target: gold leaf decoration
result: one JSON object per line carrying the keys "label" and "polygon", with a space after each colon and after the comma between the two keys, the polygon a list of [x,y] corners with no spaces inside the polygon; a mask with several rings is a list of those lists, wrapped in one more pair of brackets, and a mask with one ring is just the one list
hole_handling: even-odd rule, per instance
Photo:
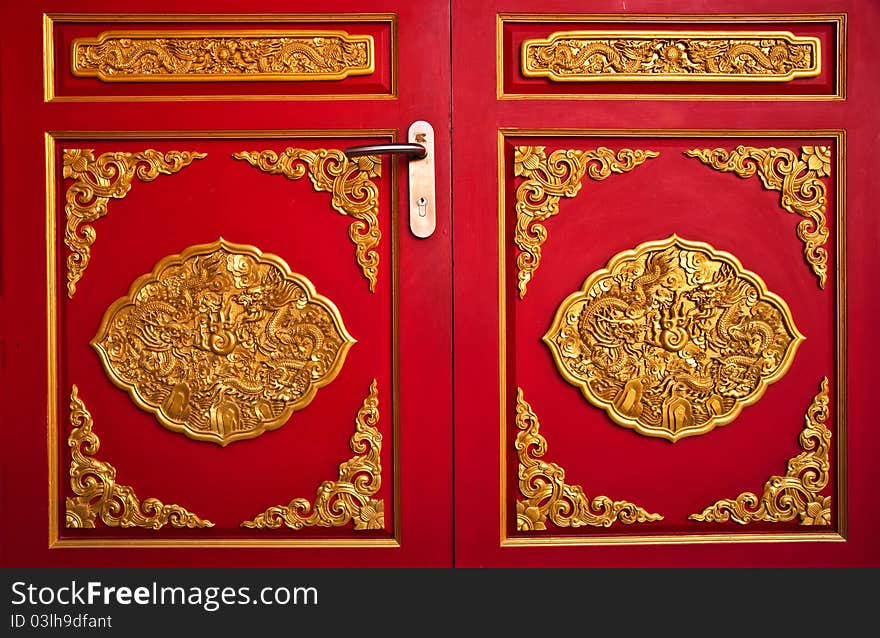
{"label": "gold leaf decoration", "polygon": [[285,425],[293,412],[307,407],[319,389],[335,380],[354,341],[345,328],[340,312],[331,300],[317,293],[310,280],[292,271],[283,259],[252,246],[228,243],[221,238],[214,243],[189,247],[180,254],[164,257],[151,272],[135,280],[128,293],[109,307],[92,342],[112,383],[127,391],[138,406],[154,415],[165,427],[194,439],[225,445],[238,440],[252,438]]}
{"label": "gold leaf decoration", "polygon": [[794,79],[819,76],[821,70],[820,40],[814,37],[800,37],[788,32],[609,31],[597,30],[557,32],[546,38],[528,39],[522,43],[522,72],[525,77],[545,77],[558,82],[611,81],[765,81],[786,82]]}
{"label": "gold leaf decoration", "polygon": [[786,302],[769,290],[759,276],[743,268],[737,258],[701,242],[689,242],[674,235],[664,240],[647,242],[614,256],[605,268],[590,274],[579,291],[572,293],[560,305],[544,339],[562,376],[616,423],[646,436],[661,437],[673,442],[685,437],[703,434],[734,420],[744,407],[758,402],[769,384],[779,380],[789,368],[803,336],[798,332]]}
{"label": "gold leaf decoration", "polygon": [[108,152],[95,157],[92,149],[64,149],[63,156],[63,178],[74,180],[67,190],[65,210],[67,220],[64,242],[71,252],[67,259],[68,298],[73,298],[77,285],[90,261],[90,248],[97,237],[92,223],[107,214],[109,199],[123,199],[129,191],[135,176],[146,183],[152,181],[162,174],[174,174],[189,165],[192,161],[206,157],[205,153],[172,150],[165,153],[152,149],[137,153],[119,152]]}
{"label": "gold leaf decoration", "polygon": [[308,173],[315,191],[332,193],[331,205],[338,212],[354,219],[349,228],[349,236],[356,248],[356,260],[369,283],[370,292],[375,292],[378,273],[379,255],[377,250],[381,237],[378,221],[379,206],[378,201],[379,187],[370,179],[381,175],[381,160],[376,156],[362,156],[349,160],[340,149],[318,149],[308,150],[287,147],[280,155],[271,150],[257,151],[245,151],[233,153],[234,158],[246,161],[260,170],[270,174],[280,174],[292,180],[298,180]]}
{"label": "gold leaf decoration", "polygon": [[105,82],[278,81],[340,80],[350,76],[368,75],[374,72],[373,37],[368,35],[353,36],[341,31],[277,31],[206,30],[202,31],[115,31],[102,33],[96,38],[76,38],[72,45],[72,73],[78,77],[95,77]]}
{"label": "gold leaf decoration", "polygon": [[519,430],[515,442],[519,463],[518,469],[519,489],[523,498],[517,500],[517,531],[541,531],[547,529],[547,520],[559,527],[608,527],[617,522],[628,524],[660,521],[664,518],[660,515],[649,513],[644,509],[628,501],[614,501],[606,496],[597,496],[590,500],[581,487],[565,484],[565,471],[558,465],[541,460],[547,450],[547,441],[539,432],[539,422],[529,403],[524,400],[522,388],[517,388],[516,423]]}
{"label": "gold leaf decoration", "polygon": [[757,173],[766,189],[780,191],[780,206],[786,211],[804,218],[797,224],[797,235],[804,245],[804,258],[819,280],[819,288],[824,289],[827,277],[827,264],[828,256],[825,245],[829,237],[825,214],[827,208],[826,185],[820,178],[831,176],[831,149],[827,146],[802,146],[800,157],[793,151],[785,148],[758,148],[741,145],[730,151],[721,148],[688,150],[685,155],[695,157],[715,170],[734,173],[742,178],[749,178]]}
{"label": "gold leaf decoration", "polygon": [[355,456],[339,465],[339,478],[335,481],[325,481],[318,487],[313,503],[305,498],[296,498],[285,506],[272,506],[253,519],[241,523],[241,527],[277,529],[283,525],[296,531],[308,527],[341,527],[353,522],[354,530],[372,530],[384,528],[384,500],[374,498],[381,486],[381,464],[380,460],[382,437],[377,428],[379,419],[377,381],[373,379],[369,392],[357,414],[355,432],[349,443]]}
{"label": "gold leaf decoration", "polygon": [[78,396],[78,388],[74,384],[70,399],[70,423],[73,427],[67,441],[71,451],[70,482],[74,496],[66,499],[66,528],[95,528],[97,519],[110,527],[159,529],[168,525],[175,528],[199,528],[214,527],[212,522],[201,518],[180,506],[173,504],[164,504],[156,498],[148,498],[142,501],[136,495],[133,488],[116,482],[116,470],[111,464],[95,459],[101,443],[93,430],[93,419],[83,402]]}
{"label": "gold leaf decoration", "polygon": [[822,495],[821,491],[828,485],[830,472],[830,449],[832,433],[825,424],[829,417],[828,378],[824,377],[821,382],[819,391],[813,399],[805,415],[805,425],[798,439],[802,452],[788,461],[786,474],[782,476],[772,476],[765,484],[761,496],[751,492],[745,492],[733,499],[723,499],[704,509],[701,513],[689,515],[689,519],[704,522],[725,522],[731,520],[742,525],[754,522],[788,522],[798,518],[800,525],[810,526],[815,525],[826,526],[831,524],[831,496]]}
{"label": "gold leaf decoration", "polygon": [[593,180],[603,180],[613,174],[628,172],[660,153],[648,150],[620,149],[617,153],[606,147],[589,150],[556,150],[547,155],[544,146],[517,146],[514,150],[514,176],[526,178],[517,188],[515,209],[517,216],[514,238],[514,242],[521,252],[517,256],[519,298],[525,297],[528,284],[540,263],[542,252],[541,247],[548,235],[543,222],[559,213],[559,201],[561,197],[574,198],[581,189],[581,181],[586,173]]}

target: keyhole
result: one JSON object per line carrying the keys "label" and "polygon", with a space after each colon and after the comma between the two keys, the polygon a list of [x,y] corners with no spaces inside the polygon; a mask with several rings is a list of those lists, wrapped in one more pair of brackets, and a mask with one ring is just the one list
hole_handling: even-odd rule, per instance
{"label": "keyhole", "polygon": [[417,201],[418,209],[418,213],[419,217],[426,217],[426,211],[427,201],[425,197],[420,197]]}

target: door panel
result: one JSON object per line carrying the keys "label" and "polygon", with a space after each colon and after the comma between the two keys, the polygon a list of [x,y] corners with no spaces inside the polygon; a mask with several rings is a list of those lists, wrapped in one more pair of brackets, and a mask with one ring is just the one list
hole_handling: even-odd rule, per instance
{"label": "door panel", "polygon": [[[281,14],[282,3],[265,2],[245,15],[212,16],[201,3],[176,4],[172,14],[150,5],[119,16],[107,2],[83,2],[74,14],[45,16],[38,8],[7,8],[3,74],[4,94],[18,97],[3,103],[4,166],[16,165],[16,185],[4,189],[4,210],[29,210],[28,216],[4,216],[4,245],[4,300],[31,299],[7,330],[6,387],[28,410],[18,410],[21,430],[4,454],[4,521],[4,565],[211,565],[299,565],[449,565],[451,561],[450,427],[451,366],[451,340],[448,92],[449,68],[427,54],[447,49],[448,9],[438,1],[417,12],[375,3],[339,3],[323,14]],[[408,231],[407,162],[384,155],[346,159],[346,147],[406,141],[406,129],[417,118],[432,122],[437,136],[437,232],[419,240]],[[50,45],[43,70],[38,36],[41,23]],[[77,59],[71,51],[77,37],[95,49]],[[71,62],[93,68],[74,77]],[[14,153],[15,148],[40,148],[46,153]],[[351,74],[336,67],[362,65]],[[172,68],[176,76],[152,81]],[[237,76],[267,73],[265,80]]]}
{"label": "door panel", "polygon": [[[453,2],[455,87],[469,86],[467,95],[454,91],[457,138],[469,140],[455,149],[455,170],[475,184],[489,182],[488,166],[497,169],[497,189],[473,186],[457,190],[456,206],[468,210],[497,210],[497,216],[458,218],[456,248],[456,361],[474,362],[456,370],[456,563],[469,566],[786,565],[853,565],[877,562],[868,538],[876,506],[866,469],[877,441],[862,422],[863,375],[870,350],[860,318],[846,308],[870,304],[858,268],[868,256],[867,220],[852,208],[867,197],[868,181],[853,171],[853,162],[870,161],[863,113],[871,90],[840,100],[866,73],[870,47],[862,28],[878,18],[864,3],[825,3],[821,14],[799,2],[741,2],[735,15],[705,16],[703,3],[680,3],[674,18],[654,14],[656,3],[597,4],[584,16],[572,2],[547,7],[515,1],[477,8]],[[610,78],[600,74],[655,73],[614,68],[628,57],[595,30],[616,30],[637,41],[647,31],[696,29],[736,32],[782,30],[818,39],[822,71],[813,76],[775,81],[749,79],[747,63],[725,81],[693,77],[695,45],[679,34],[672,44],[692,65],[667,71],[688,78]],[[652,48],[652,64],[662,62],[661,33],[655,42],[625,45]],[[716,294],[720,286],[752,300],[741,306]],[[523,73],[527,60],[548,63],[544,75]],[[490,59],[495,53],[496,75],[465,60]],[[530,52],[531,42],[544,39],[544,53]]]}

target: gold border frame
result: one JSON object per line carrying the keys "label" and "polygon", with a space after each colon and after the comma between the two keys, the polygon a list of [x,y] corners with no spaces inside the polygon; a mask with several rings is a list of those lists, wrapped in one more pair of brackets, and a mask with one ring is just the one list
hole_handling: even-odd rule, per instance
{"label": "gold border frame", "polygon": [[391,197],[392,327],[392,376],[391,463],[393,468],[392,495],[394,506],[391,538],[229,538],[225,539],[203,538],[116,539],[60,538],[59,517],[59,481],[58,447],[60,427],[58,363],[58,312],[59,302],[57,238],[56,140],[71,139],[89,141],[99,140],[156,139],[269,139],[386,138],[391,142],[398,141],[399,129],[333,129],[283,130],[266,130],[176,131],[51,131],[45,132],[46,204],[47,327],[47,443],[49,511],[48,516],[48,545],[49,549],[92,547],[112,548],[207,547],[214,548],[301,547],[320,548],[397,547],[401,545],[399,411],[399,235],[397,222],[399,210],[397,157],[392,158]]}
{"label": "gold border frame", "polygon": [[[399,55],[397,13],[324,14],[316,13],[286,14],[109,14],[87,13],[49,13],[43,13],[43,76],[44,102],[157,102],[180,101],[311,101],[360,100],[398,100]],[[123,24],[137,22],[168,24],[187,22],[216,23],[220,22],[262,24],[275,22],[298,23],[308,22],[351,23],[365,22],[386,23],[390,24],[390,93],[319,94],[298,95],[282,94],[237,94],[199,95],[178,94],[172,95],[87,95],[59,96],[55,94],[55,50],[54,43],[55,23],[85,23],[90,22]],[[377,56],[374,49],[373,68]]]}
{"label": "gold border frame", "polygon": [[[846,100],[846,93],[847,13],[809,14],[678,14],[674,15],[658,14],[556,14],[504,13],[496,14],[496,97],[500,100],[700,100],[746,101],[751,100],[812,101]],[[780,94],[743,95],[707,94],[653,94],[631,93],[583,94],[549,93],[533,94],[505,93],[504,88],[504,62],[503,31],[505,23],[548,22],[575,23],[580,22],[600,25],[606,23],[656,23],[666,25],[701,23],[762,24],[784,22],[804,23],[827,22],[835,26],[836,67],[832,68],[836,75],[834,93],[830,95],[802,95]],[[516,68],[520,69],[520,63],[512,61]]]}
{"label": "gold border frame", "polygon": [[[842,129],[814,130],[664,129],[642,129],[498,128],[498,248],[499,374],[500,474],[500,528],[500,547],[547,546],[639,545],[713,543],[845,541],[847,534],[847,492],[846,437],[847,415],[846,357],[847,339],[846,300],[846,131]],[[509,429],[507,419],[507,301],[506,184],[505,141],[508,137],[652,138],[662,139],[715,137],[732,138],[834,138],[836,143],[835,177],[835,264],[837,273],[835,307],[835,369],[834,373],[835,417],[835,468],[836,532],[800,533],[789,532],[725,533],[694,533],[620,536],[622,535],[515,537],[508,536],[509,507],[508,478]]]}

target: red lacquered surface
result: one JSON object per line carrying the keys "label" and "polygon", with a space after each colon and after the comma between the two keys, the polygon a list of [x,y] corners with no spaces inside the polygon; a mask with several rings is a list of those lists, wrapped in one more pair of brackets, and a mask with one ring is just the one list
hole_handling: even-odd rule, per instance
{"label": "red lacquered surface", "polygon": [[[439,2],[401,8],[384,2],[352,3],[335,3],[334,13],[397,13],[400,92],[399,99],[313,100],[43,103],[42,34],[42,6],[4,6],[3,71],[3,309],[17,308],[15,319],[4,319],[4,407],[2,564],[12,566],[359,566],[450,565],[452,560],[451,515],[451,229],[449,187],[449,129],[448,8]],[[158,260],[195,243],[213,242],[220,236],[279,255],[338,305],[351,335],[358,339],[338,377],[280,429],[222,448],[166,430],[108,381],[89,342],[105,309]],[[144,532],[118,529],[60,530],[61,546],[48,548],[46,217],[44,133],[56,130],[57,165],[63,147],[109,150],[175,149],[207,152],[209,157],[150,183],[135,182],[125,199],[110,201],[108,215],[98,221],[91,262],[72,301],[59,300],[58,363],[59,438],[57,495],[62,505],[67,488],[67,406],[71,383],[77,383],[102,444],[98,457],[116,466],[120,483],[133,486],[139,497],[175,502],[218,524],[210,530]],[[408,125],[419,118],[433,123],[437,138],[438,228],[431,240],[418,240],[409,233],[406,211],[392,211],[396,201],[406,202],[406,166],[386,159],[380,183],[381,262],[377,293],[370,294],[348,237],[349,220],[331,209],[329,193],[315,193],[307,177],[295,182],[264,173],[229,156],[235,150],[336,147],[402,138]],[[353,455],[349,447],[355,416],[374,376],[379,382],[386,530],[363,535],[348,528],[265,533],[240,529],[237,524],[267,507],[301,496],[312,499],[320,482],[337,478],[339,464]],[[212,542],[240,541],[236,548],[192,545],[183,548],[63,547],[67,539],[144,540],[183,538]],[[398,547],[250,547],[247,539],[352,541],[367,538],[391,541],[397,537]],[[126,6],[128,12],[209,13],[217,7],[197,2]],[[390,27],[377,26],[377,43],[382,69],[374,80],[390,87]],[[227,13],[282,13],[290,4],[236,2],[222,7]],[[77,13],[109,13],[119,10],[110,2],[79,2]],[[253,92],[256,87],[225,82],[215,92]],[[357,78],[332,84],[359,92],[367,91]],[[395,285],[399,358],[394,362]],[[114,133],[131,132],[127,139],[114,139]]]}
{"label": "red lacquered surface", "polygon": [[[877,97],[871,62],[878,50],[872,38],[880,17],[871,2],[739,2],[736,13],[849,13],[847,102],[691,100],[497,100],[493,65],[472,63],[494,57],[496,13],[578,13],[584,6],[571,2],[541,3],[517,1],[485,6],[453,2],[454,129],[459,140],[454,156],[457,211],[470,211],[456,217],[455,282],[456,561],[462,566],[877,566],[880,557],[873,539],[880,504],[870,470],[880,442],[872,423],[868,380],[877,354],[870,317],[878,308],[868,286],[878,237],[870,218],[870,176],[877,127],[868,116]],[[806,335],[789,372],[731,424],[674,444],[641,436],[614,424],[559,376],[546,346],[540,341],[561,301],[617,252],[675,233],[733,253],[790,304],[798,328]],[[779,208],[779,193],[763,189],[758,178],[743,180],[711,169],[681,154],[684,149],[747,144],[798,148],[823,130],[846,129],[845,193],[830,180],[828,218],[834,247],[836,206],[846,200],[846,244],[848,329],[847,384],[834,388],[837,346],[834,274],[823,292],[803,260],[793,217]],[[785,462],[796,454],[805,411],[825,374],[832,378],[832,401],[845,392],[848,421],[844,438],[840,410],[831,409],[836,444],[846,448],[832,455],[832,483],[827,490],[840,506],[830,532],[838,530],[845,502],[836,491],[846,472],[844,541],[585,544],[593,536],[630,535],[749,534],[813,532],[794,525],[696,525],[686,516],[717,500],[747,491],[760,492],[770,475],[785,473]],[[560,214],[548,221],[542,261],[522,302],[515,298],[514,250],[509,235],[505,238],[506,287],[502,293],[507,304],[504,367],[499,353],[498,210],[499,130],[506,131],[500,152],[508,170],[500,196],[506,200],[509,226],[517,179],[512,174],[513,145],[525,143],[555,148],[649,148],[662,153],[631,172],[598,182],[587,179],[579,196],[560,201]],[[589,497],[601,494],[631,501],[667,516],[663,523],[572,532],[555,528],[544,534],[582,544],[515,546],[524,535],[513,528],[517,487],[512,410],[516,386],[522,386],[549,443],[545,459],[565,468],[567,484],[582,485]],[[626,2],[627,13],[658,13],[669,9],[665,2]],[[621,13],[622,2],[591,3],[590,13]],[[678,2],[676,13],[706,13],[706,2]],[[507,397],[504,428],[498,398],[502,370]],[[580,134],[524,133],[542,129],[578,129]],[[738,130],[769,132],[761,136],[729,137]],[[802,131],[800,138],[771,133],[782,130]]]}

